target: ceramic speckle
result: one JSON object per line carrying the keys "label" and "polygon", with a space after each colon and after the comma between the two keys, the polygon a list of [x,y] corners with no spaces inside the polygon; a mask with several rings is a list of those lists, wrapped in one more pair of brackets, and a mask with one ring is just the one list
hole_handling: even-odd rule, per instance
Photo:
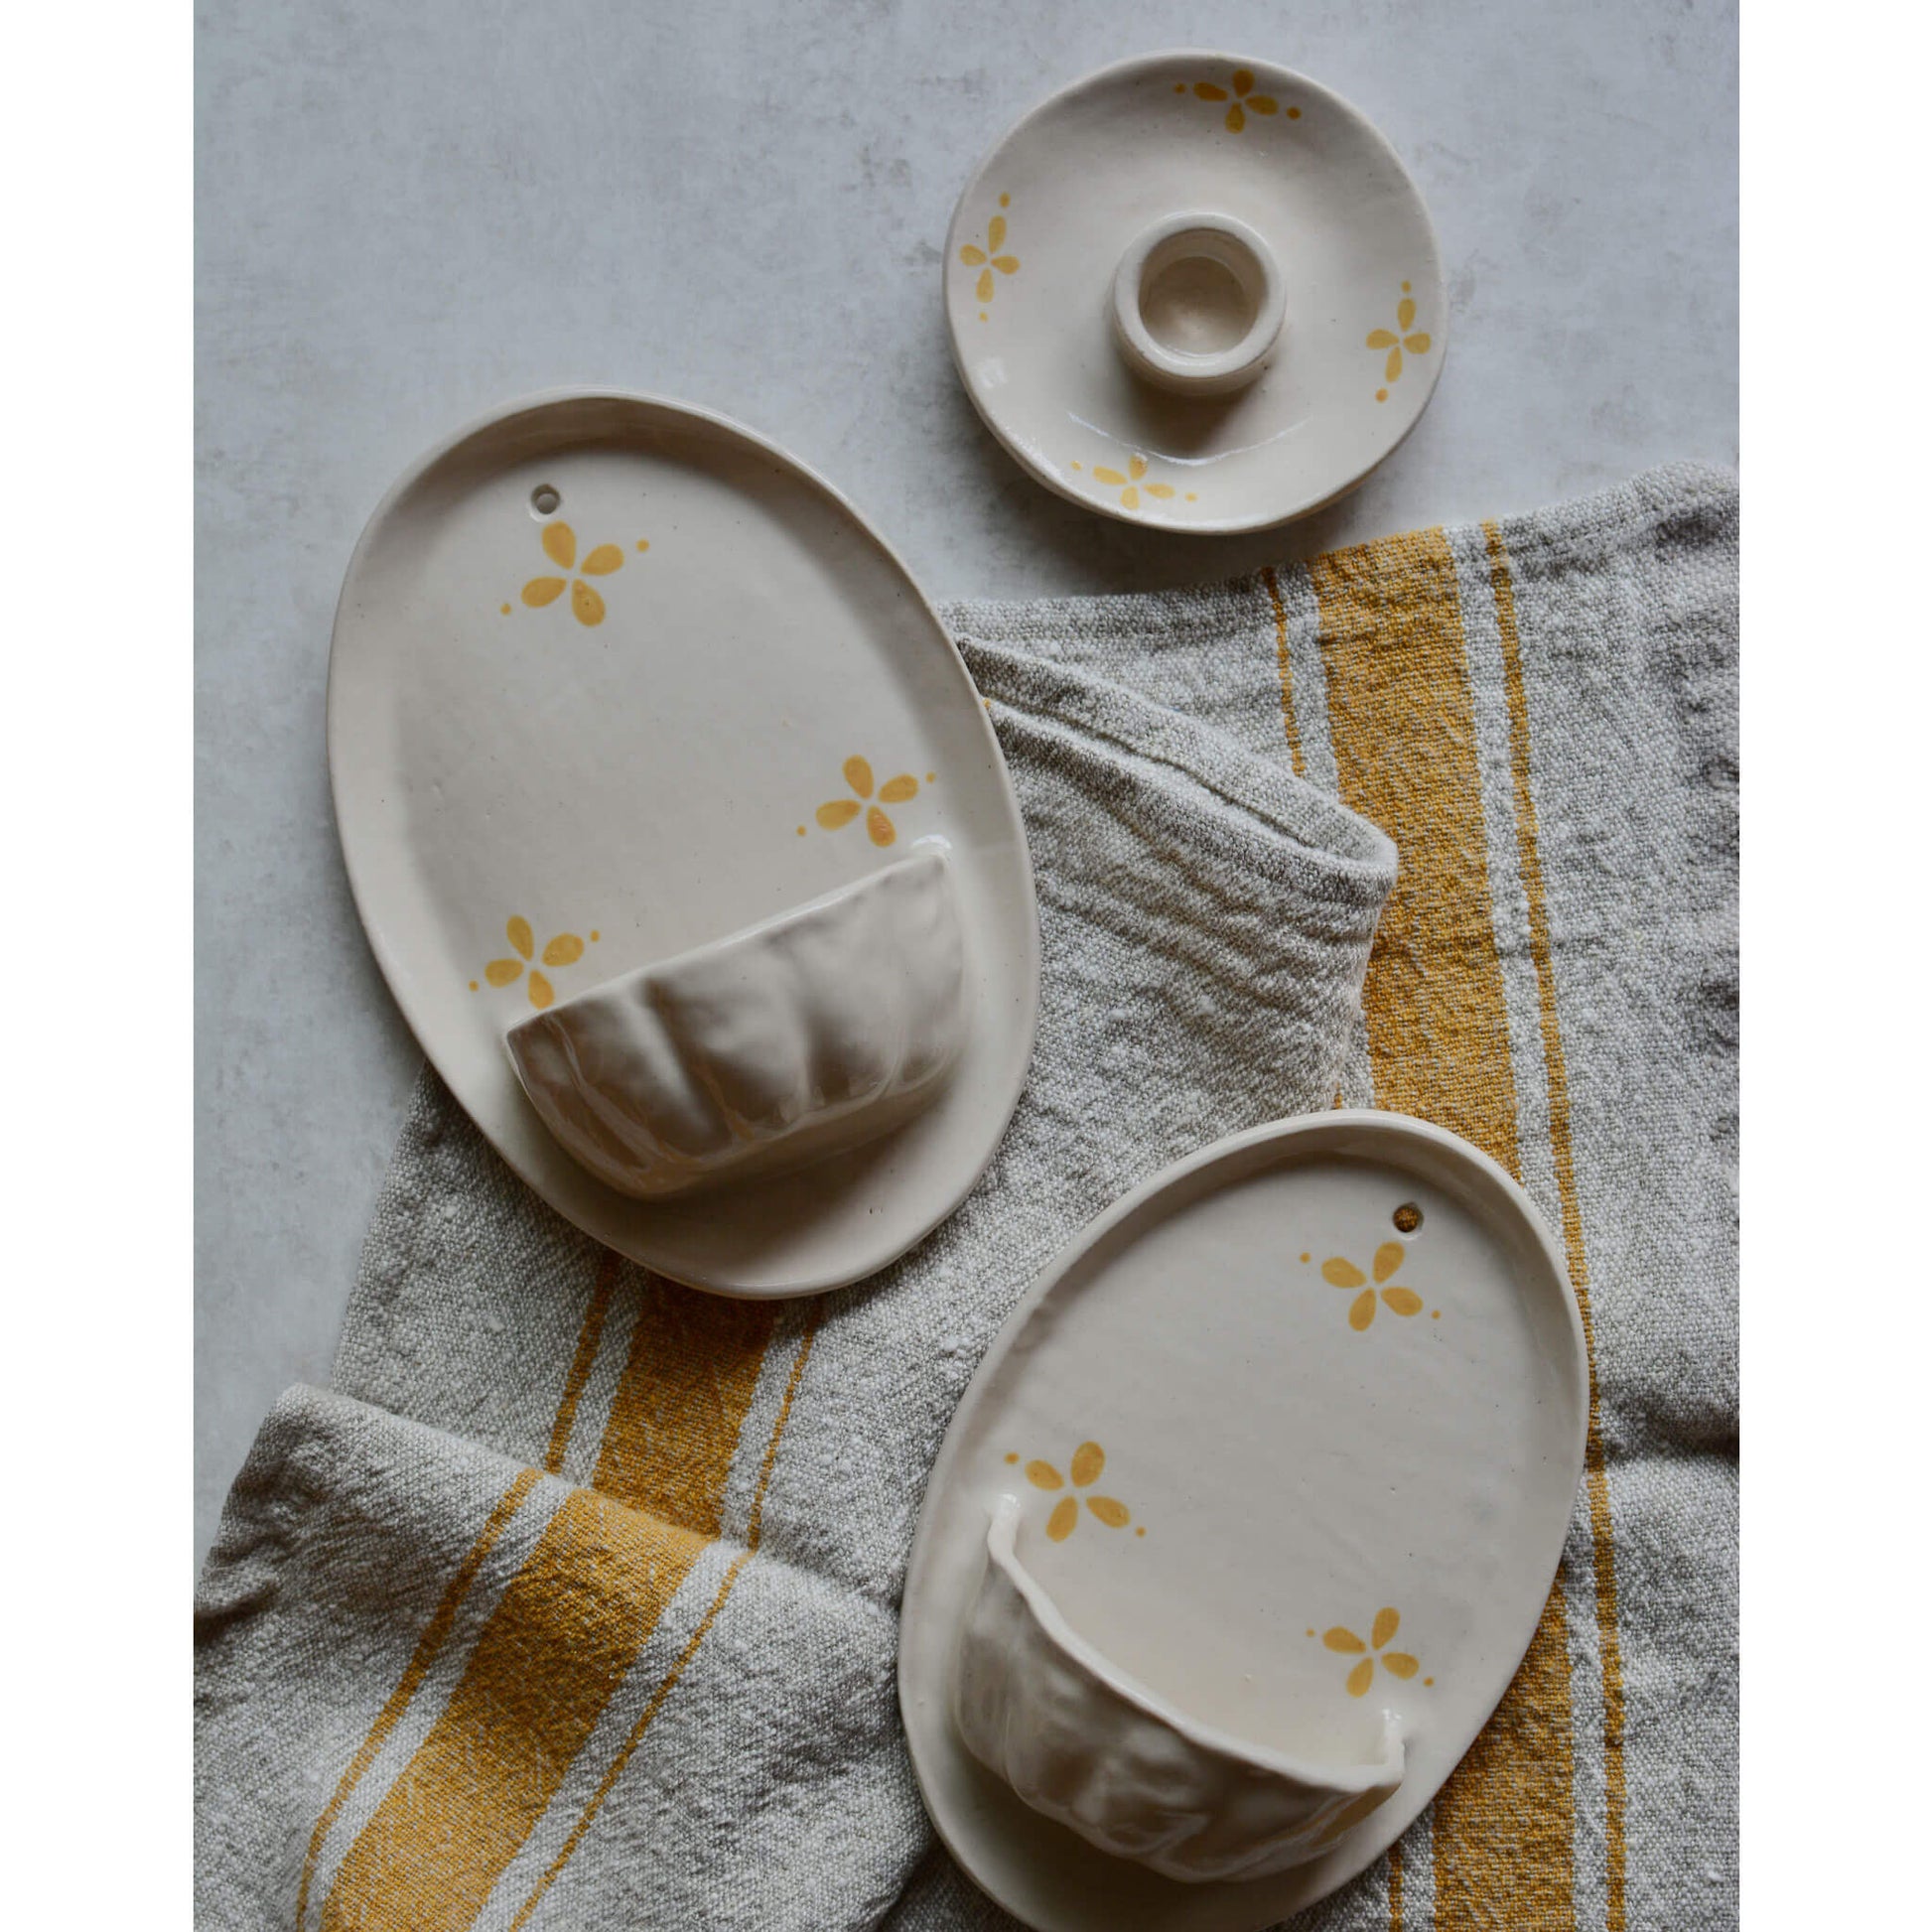
{"label": "ceramic speckle", "polygon": [[1388,143],[1355,108],[1305,76],[1267,63],[1203,51],[1140,57],[1088,75],[1034,109],[993,148],[963,192],[945,248],[945,300],[955,358],[971,398],[996,436],[1042,483],[1101,512],[1179,531],[1224,532],[1267,526],[1311,511],[1360,483],[1407,435],[1431,397],[1447,348],[1447,301],[1437,240],[1418,192]]}
{"label": "ceramic speckle", "polygon": [[1453,1134],[1394,1115],[1335,1111],[1236,1135],[1156,1176],[1097,1220],[1049,1267],[997,1337],[954,1414],[928,1486],[907,1577],[900,1637],[900,1695],[915,1772],[937,1830],[974,1879],[1017,1916],[1049,1932],[1256,1932],[1323,1896],[1382,1853],[1426,1805],[1494,1710],[1534,1633],[1567,1534],[1583,1460],[1588,1382],[1579,1314],[1555,1243],[1515,1181]]}

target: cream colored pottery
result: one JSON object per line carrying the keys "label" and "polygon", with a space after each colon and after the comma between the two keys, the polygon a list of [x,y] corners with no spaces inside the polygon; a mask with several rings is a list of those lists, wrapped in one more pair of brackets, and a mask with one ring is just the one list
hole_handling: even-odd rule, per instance
{"label": "cream colored pottery", "polygon": [[950,865],[934,844],[793,912],[554,1004],[510,1029],[506,1045],[525,1091],[552,1134],[587,1168],[623,1193],[649,1199],[701,1189],[733,1175],[785,1171],[877,1138],[936,1098],[966,1039],[963,949]]}
{"label": "cream colored pottery", "polygon": [[1112,1932],[1115,1927],[1258,1929],[1315,1901],[1379,1856],[1427,1804],[1493,1711],[1529,1644],[1563,1548],[1583,1462],[1588,1380],[1580,1319],[1556,1245],[1520,1188],[1489,1159],[1446,1131],[1395,1115],[1339,1111],[1278,1123],[1223,1141],[1158,1175],[1107,1211],[1048,1268],[996,1339],[956,1411],[931,1476],[910,1560],[901,1628],[899,1692],[918,1783],[939,1833],[968,1873],[1009,1911],[1045,1932]]}
{"label": "cream colored pottery", "polygon": [[[649,397],[575,391],[513,403],[432,451],[378,507],[351,560],[337,617],[329,693],[330,765],[345,864],[376,956],[426,1054],[492,1144],[549,1204],[601,1241],[676,1280],[734,1295],[819,1291],[876,1272],[951,1212],[991,1158],[1026,1077],[1037,1003],[1037,923],[1021,814],[984,707],[931,609],[887,545],[832,487],[771,444],[710,413]],[[708,1125],[677,1114],[673,1096],[698,1066],[736,1081]],[[629,1167],[585,1125],[623,1116]],[[545,1111],[525,1092],[506,1041],[531,1020],[520,1052]]]}
{"label": "cream colored pottery", "polygon": [[1302,74],[1252,58],[1193,50],[1141,57],[1093,72],[1033,109],[986,156],[961,197],[944,251],[945,301],[955,358],[969,394],[994,434],[1044,484],[1103,513],[1175,531],[1226,532],[1272,525],[1311,511],[1358,484],[1414,428],[1441,374],[1449,322],[1439,247],[1421,196],[1389,144],[1355,108]]}

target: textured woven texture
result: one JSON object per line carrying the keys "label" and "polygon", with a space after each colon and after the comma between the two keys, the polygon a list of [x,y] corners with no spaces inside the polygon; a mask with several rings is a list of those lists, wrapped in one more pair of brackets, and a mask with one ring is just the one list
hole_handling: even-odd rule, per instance
{"label": "textured woven texture", "polygon": [[1736,1920],[1735,838],[1736,492],[1727,477],[1675,470],[1534,517],[1392,539],[1214,588],[1158,597],[953,608],[946,614],[993,712],[1026,810],[1041,899],[1043,1016],[1029,1090],[988,1175],[957,1214],[903,1261],[863,1287],[797,1305],[729,1304],[659,1283],[560,1223],[511,1177],[427,1073],[373,1225],[331,1391],[293,1390],[270,1416],[233,1493],[198,1598],[198,1867],[202,1925],[448,1928],[598,1925],[913,1928],[1008,1924],[932,1846],[898,1736],[893,1687],[897,1592],[926,1470],[957,1396],[1003,1316],[1052,1250],[1133,1181],[1223,1132],[1344,1098],[1425,1115],[1470,1138],[1519,1174],[1565,1245],[1593,1354],[1588,1464],[1561,1574],[1529,1657],[1491,1726],[1399,1850],[1303,1921],[1324,1927],[1672,1928]]}

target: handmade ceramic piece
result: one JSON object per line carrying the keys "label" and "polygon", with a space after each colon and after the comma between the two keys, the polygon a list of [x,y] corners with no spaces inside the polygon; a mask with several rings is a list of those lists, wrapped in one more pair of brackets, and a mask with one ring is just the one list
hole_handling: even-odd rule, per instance
{"label": "handmade ceramic piece", "polygon": [[1528,1646],[1560,1557],[1583,1464],[1588,1382],[1580,1318],[1556,1246],[1518,1186],[1487,1158],[1447,1132],[1397,1116],[1334,1111],[1237,1135],[1159,1174],[1107,1212],[1049,1267],[996,1339],[960,1404],[935,1464],[910,1560],[901,1628],[899,1691],[918,1782],[939,1833],[970,1875],[1010,1911],[1047,1932],[1108,1932],[1118,1926],[1253,1931],[1316,1900],[1378,1857],[1426,1805],[1491,1714]]}
{"label": "handmade ceramic piece", "polygon": [[1223,532],[1266,526],[1309,512],[1358,484],[1413,429],[1437,383],[1446,347],[1447,308],[1438,242],[1418,191],[1387,142],[1355,108],[1305,76],[1260,61],[1197,51],[1139,57],[1084,77],[1027,114],[983,160],[957,206],[944,256],[946,308],[955,357],[970,396],[995,435],[1044,484],[1103,513],[1178,531]]}
{"label": "handmade ceramic piece", "polygon": [[641,968],[533,1015],[510,1030],[506,1043],[520,1080],[546,1126],[581,1163],[621,1192],[648,1198],[695,1190],[731,1175],[783,1171],[877,1138],[934,1099],[965,1040],[964,956],[950,866],[941,850],[929,850],[876,872],[814,903],[662,964]]}
{"label": "handmade ceramic piece", "polygon": [[[723,418],[649,397],[574,392],[515,404],[463,432],[418,464],[376,511],[351,560],[336,621],[329,701],[330,761],[339,823],[355,900],[396,1000],[443,1078],[504,1158],[552,1206],[605,1243],[679,1281],[743,1296],[805,1293],[867,1276],[920,1238],[964,1196],[992,1154],[1024,1082],[1036,1011],[1037,926],[1021,815],[983,705],[935,616],[891,550],[838,494],[789,456]],[[720,1086],[710,1121],[664,1113],[699,1067]],[[514,1048],[544,1111],[524,1091],[506,1039],[533,1017]]]}

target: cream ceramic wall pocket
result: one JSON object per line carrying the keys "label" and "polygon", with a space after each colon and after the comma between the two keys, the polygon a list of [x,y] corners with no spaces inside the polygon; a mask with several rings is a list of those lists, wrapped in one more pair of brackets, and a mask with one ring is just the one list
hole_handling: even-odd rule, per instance
{"label": "cream ceramic wall pocket", "polygon": [[337,616],[329,700],[331,776],[349,879],[376,956],[425,1052],[497,1150],[549,1203],[603,1242],[673,1278],[728,1294],[762,1296],[815,1291],[873,1273],[922,1236],[965,1195],[997,1145],[1025,1078],[1036,1007],[1037,935],[1030,867],[1017,803],[985,711],[937,618],[882,539],[821,479],[750,432],[689,406],[612,393],[569,393],[508,406],[429,454],[388,495],[357,544]]}
{"label": "cream ceramic wall pocket", "polygon": [[1445,1131],[1394,1115],[1337,1112],[1280,1123],[1222,1142],[1156,1177],[1108,1211],[1047,1269],[997,1338],[959,1405],[932,1474],[912,1554],[901,1621],[900,1694],[916,1775],[938,1831],[972,1877],[1012,1912],[1047,1932],[1110,1932],[1122,1925],[1254,1932],[1316,1900],[1380,1855],[1427,1803],[1488,1718],[1528,1645],[1559,1560],[1583,1463],[1588,1385],[1580,1318],[1555,1243],[1519,1187],[1488,1159]]}

